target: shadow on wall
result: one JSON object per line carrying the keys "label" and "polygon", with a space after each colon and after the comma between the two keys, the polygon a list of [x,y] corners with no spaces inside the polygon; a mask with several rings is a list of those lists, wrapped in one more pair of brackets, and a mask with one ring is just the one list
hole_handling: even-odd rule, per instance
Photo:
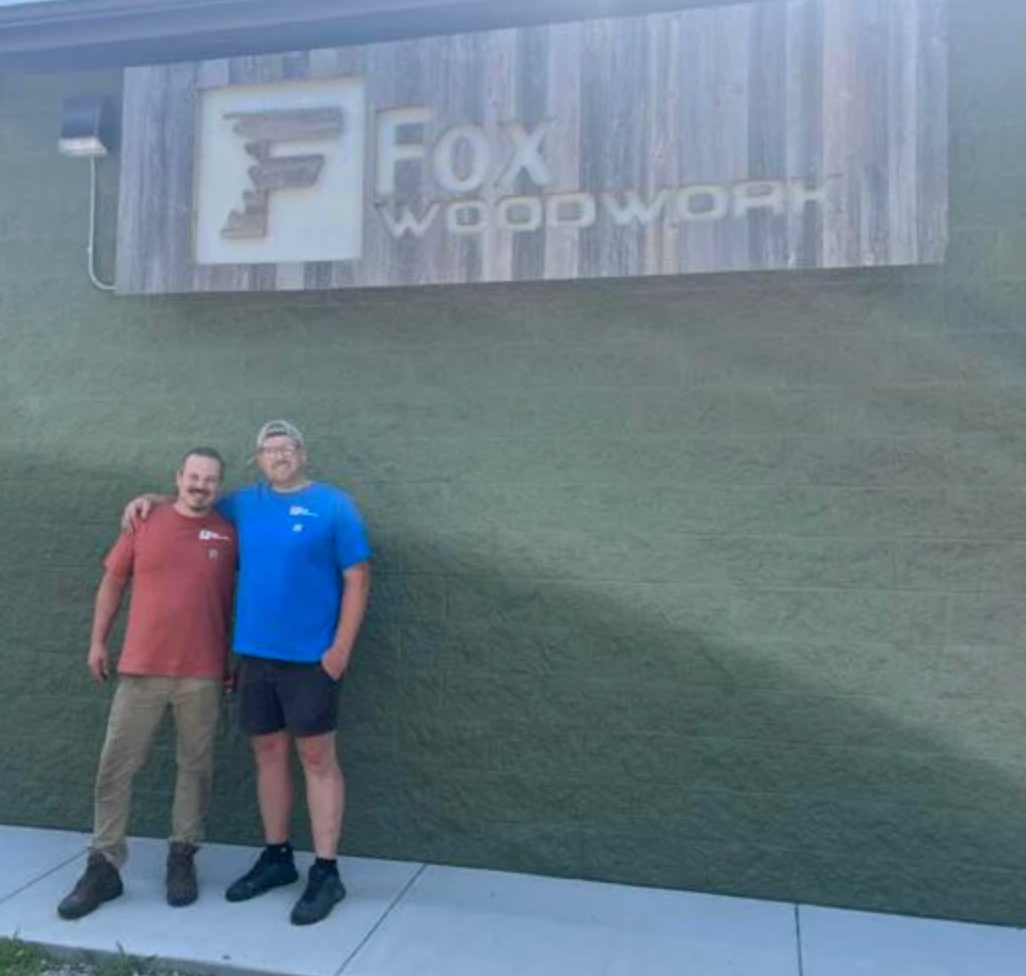
{"label": "shadow on wall", "polygon": [[940,635],[943,601],[910,620],[901,601],[871,594],[799,596],[740,591],[732,597],[659,585],[605,583],[571,586],[525,573],[521,562],[504,579],[496,565],[458,557],[466,570],[443,581],[445,605],[462,607],[459,625],[417,608],[419,581],[378,578],[401,625],[376,624],[371,647],[363,647],[345,701],[343,731],[353,781],[348,841],[355,852],[905,912],[1021,923],[1026,909],[1016,880],[1024,865],[1023,768],[1006,737],[1022,741],[1023,713],[1002,672],[982,655],[946,649]]}

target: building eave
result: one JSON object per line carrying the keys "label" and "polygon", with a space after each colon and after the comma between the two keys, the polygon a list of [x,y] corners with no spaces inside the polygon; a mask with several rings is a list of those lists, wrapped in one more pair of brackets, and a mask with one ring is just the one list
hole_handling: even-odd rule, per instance
{"label": "building eave", "polygon": [[40,0],[24,3],[0,4],[0,63],[30,67],[72,69],[105,68],[368,43],[415,36],[445,34],[531,24],[644,13],[693,6],[723,6],[738,0]]}

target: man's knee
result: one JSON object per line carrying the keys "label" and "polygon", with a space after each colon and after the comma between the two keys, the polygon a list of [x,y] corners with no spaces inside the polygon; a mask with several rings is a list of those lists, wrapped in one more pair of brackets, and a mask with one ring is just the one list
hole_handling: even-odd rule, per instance
{"label": "man's knee", "polygon": [[305,772],[314,776],[331,776],[340,773],[336,750],[335,739],[333,732],[328,734],[297,739],[297,746],[302,764]]}
{"label": "man's knee", "polygon": [[115,790],[131,780],[141,767],[145,759],[146,750],[140,749],[135,745],[122,740],[108,741],[102,750],[96,773],[95,786],[97,793]]}
{"label": "man's knee", "polygon": [[259,766],[273,767],[287,765],[289,761],[289,738],[286,732],[280,732],[264,735],[251,737],[251,743],[255,759]]}
{"label": "man's knee", "polygon": [[180,743],[176,753],[176,763],[179,770],[191,774],[206,775],[212,772],[214,764],[214,744],[212,740],[204,740],[202,741],[192,741],[186,744]]}

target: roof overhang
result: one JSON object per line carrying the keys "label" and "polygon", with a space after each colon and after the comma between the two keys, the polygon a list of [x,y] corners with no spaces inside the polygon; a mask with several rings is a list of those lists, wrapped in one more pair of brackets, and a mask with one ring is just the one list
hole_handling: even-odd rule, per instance
{"label": "roof overhang", "polygon": [[637,14],[699,6],[724,6],[739,0],[33,0],[25,2],[0,1],[0,63],[49,69],[76,70],[212,58],[370,43],[406,37],[447,34],[529,24]]}

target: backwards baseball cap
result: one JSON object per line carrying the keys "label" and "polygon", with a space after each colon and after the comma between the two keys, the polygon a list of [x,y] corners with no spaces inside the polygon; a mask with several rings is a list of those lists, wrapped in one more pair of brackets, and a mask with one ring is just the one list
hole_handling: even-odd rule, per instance
{"label": "backwards baseball cap", "polygon": [[262,449],[269,438],[280,436],[286,436],[292,439],[296,446],[300,448],[304,446],[303,436],[297,427],[285,420],[273,420],[264,424],[260,429],[256,438],[256,448],[258,452]]}

